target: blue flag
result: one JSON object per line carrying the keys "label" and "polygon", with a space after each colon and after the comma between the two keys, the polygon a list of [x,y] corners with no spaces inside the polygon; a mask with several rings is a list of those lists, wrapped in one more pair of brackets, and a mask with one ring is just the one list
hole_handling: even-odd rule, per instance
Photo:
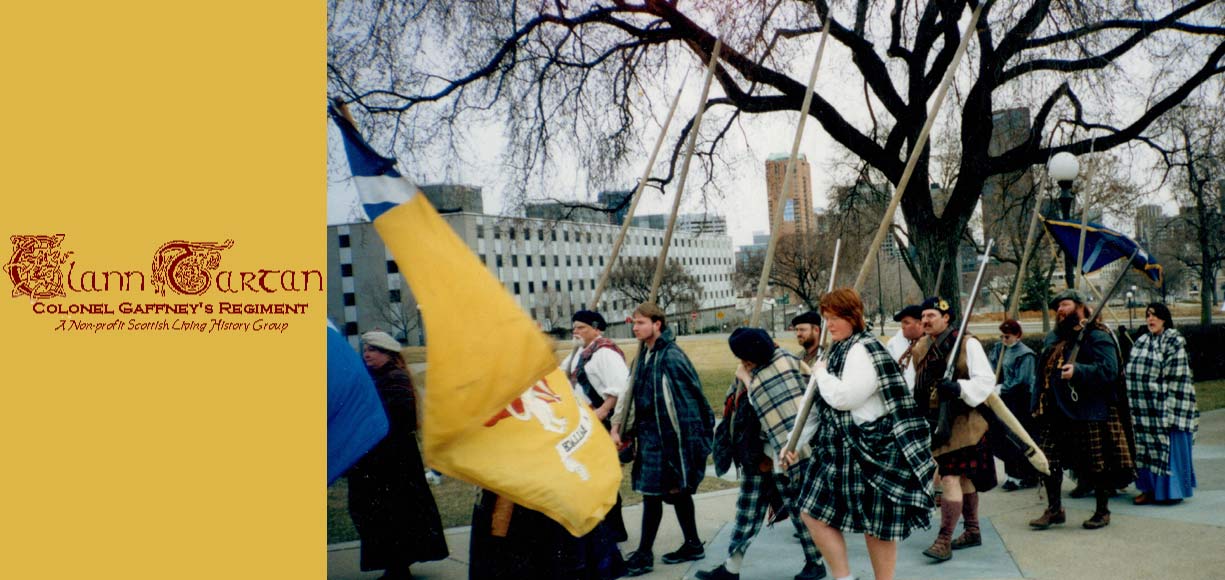
{"label": "blue flag", "polygon": [[388,433],[388,422],[381,400],[361,358],[335,328],[330,323],[327,330],[328,445],[328,469],[327,480],[329,485],[381,440]]}
{"label": "blue flag", "polygon": [[[1145,274],[1159,287],[1163,282],[1163,267],[1144,249],[1138,243],[1121,233],[1096,223],[1088,222],[1084,228],[1086,232],[1082,273],[1088,274],[1120,259],[1127,259],[1135,253],[1130,265]],[[1073,256],[1078,254],[1082,225],[1078,222],[1044,219],[1045,227],[1066,254]]]}

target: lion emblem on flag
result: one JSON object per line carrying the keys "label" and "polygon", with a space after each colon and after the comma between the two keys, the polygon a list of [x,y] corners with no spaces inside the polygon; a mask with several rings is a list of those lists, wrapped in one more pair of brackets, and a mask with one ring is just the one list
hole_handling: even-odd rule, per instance
{"label": "lion emblem on flag", "polygon": [[501,420],[510,417],[523,421],[529,421],[535,418],[545,430],[556,433],[565,433],[567,424],[565,419],[557,416],[553,411],[552,404],[561,402],[562,398],[555,393],[549,386],[546,381],[542,379],[528,389],[518,398],[513,401],[497,414],[484,424],[490,428]]}

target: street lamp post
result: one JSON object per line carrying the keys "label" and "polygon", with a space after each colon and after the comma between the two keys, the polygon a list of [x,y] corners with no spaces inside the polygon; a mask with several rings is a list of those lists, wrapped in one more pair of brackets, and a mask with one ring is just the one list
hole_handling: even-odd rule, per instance
{"label": "street lamp post", "polygon": [[1129,315],[1129,331],[1134,325],[1134,290],[1135,286],[1132,286],[1133,290],[1127,291],[1126,296],[1128,301]]}
{"label": "street lamp post", "polygon": [[[1079,171],[1079,164],[1075,156],[1067,152],[1061,152],[1052,157],[1048,165],[1048,174],[1050,178],[1056,181],[1061,190],[1058,200],[1058,206],[1061,218],[1066,221],[1070,218],[1075,196],[1071,188],[1074,181]],[[1064,255],[1065,284],[1067,288],[1075,288],[1075,283],[1073,257],[1066,251]]]}

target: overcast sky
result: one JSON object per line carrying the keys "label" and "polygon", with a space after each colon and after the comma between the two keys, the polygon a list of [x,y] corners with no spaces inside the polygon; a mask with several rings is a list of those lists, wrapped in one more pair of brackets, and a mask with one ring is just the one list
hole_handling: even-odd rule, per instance
{"label": "overcast sky", "polygon": [[[798,116],[796,112],[742,117],[722,147],[730,167],[720,167],[718,179],[726,196],[708,195],[709,204],[703,205],[703,196],[696,190],[698,165],[694,163],[681,211],[686,212],[708,211],[726,217],[735,246],[751,243],[753,233],[768,230],[764,162],[772,154],[790,152]],[[436,169],[424,172],[406,168],[405,174],[415,174],[426,183],[451,182],[483,187],[485,213],[500,214],[507,210],[503,203],[510,185],[500,168],[504,140],[500,126],[479,126],[470,132],[476,137],[463,144],[462,159],[439,160]],[[862,100],[862,82],[841,46],[831,41],[828,46],[816,88],[817,93],[834,104],[852,124],[866,128],[870,121]],[[825,208],[829,188],[849,182],[849,175],[832,175],[835,163],[845,152],[810,117],[799,149],[811,162],[814,208]],[[549,196],[593,202],[599,189],[627,189],[637,180],[659,129],[653,127],[643,132],[641,160],[626,169],[618,182],[589,186],[581,167],[549,176]],[[355,195],[336,127],[329,122],[328,212],[328,224],[353,222]],[[684,96],[669,134],[672,139],[660,155],[662,160],[684,120],[695,111],[702,82],[702,63],[692,56]],[[1123,147],[1112,152],[1128,161],[1122,166],[1133,172],[1129,177],[1148,191],[1153,191],[1153,156],[1142,147]],[[1118,87],[1113,105],[1123,119],[1133,119],[1147,97],[1143,85]],[[678,179],[663,196],[650,189],[638,207],[638,215],[668,212]],[[933,144],[938,150],[942,139],[950,139],[953,103],[946,102],[933,133]],[[1144,60],[1138,58],[1118,63],[1124,78],[1140,78],[1149,70]],[[654,97],[658,109],[651,112],[661,122],[672,94]],[[807,79],[810,62],[793,62],[792,78]],[[1008,102],[1007,95],[996,95],[997,108],[1028,104],[1032,111],[1040,102]],[[1130,216],[1108,216],[1108,224],[1130,231]],[[1146,203],[1169,198],[1168,192],[1149,193]],[[966,59],[959,66],[959,75],[974,70]],[[1088,118],[1097,117],[1091,103],[1086,103]],[[717,97],[722,93],[715,83],[710,96]],[[712,127],[709,114],[705,128]]]}

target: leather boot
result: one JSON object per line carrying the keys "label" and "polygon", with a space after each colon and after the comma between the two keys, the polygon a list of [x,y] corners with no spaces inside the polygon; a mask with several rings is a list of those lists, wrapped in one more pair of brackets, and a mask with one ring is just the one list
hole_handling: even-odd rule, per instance
{"label": "leather boot", "polygon": [[1029,522],[1030,526],[1036,529],[1047,529],[1054,524],[1062,524],[1066,522],[1066,512],[1061,508],[1056,511],[1051,508],[1047,508],[1042,515],[1038,518]]}

